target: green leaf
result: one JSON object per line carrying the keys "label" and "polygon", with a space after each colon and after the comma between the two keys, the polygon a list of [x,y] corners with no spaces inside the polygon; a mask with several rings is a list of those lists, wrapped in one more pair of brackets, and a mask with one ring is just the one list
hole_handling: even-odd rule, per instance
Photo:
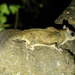
{"label": "green leaf", "polygon": [[6,28],[0,28],[0,31],[4,30]]}
{"label": "green leaf", "polygon": [[43,5],[43,4],[39,4],[39,5],[42,9]]}
{"label": "green leaf", "polygon": [[10,5],[9,8],[12,14],[14,14],[19,10],[20,6],[21,5]]}
{"label": "green leaf", "polygon": [[0,5],[0,13],[8,15],[10,14],[10,12],[6,3],[4,3]]}
{"label": "green leaf", "polygon": [[3,23],[7,22],[7,17],[5,16],[1,16],[0,19],[0,24],[5,24]]}

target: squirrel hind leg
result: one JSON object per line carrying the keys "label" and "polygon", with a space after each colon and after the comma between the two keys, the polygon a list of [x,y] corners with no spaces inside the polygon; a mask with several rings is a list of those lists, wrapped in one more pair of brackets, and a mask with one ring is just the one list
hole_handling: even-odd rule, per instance
{"label": "squirrel hind leg", "polygon": [[27,43],[24,44],[26,44],[26,48],[31,50],[34,51],[34,46],[32,46]]}

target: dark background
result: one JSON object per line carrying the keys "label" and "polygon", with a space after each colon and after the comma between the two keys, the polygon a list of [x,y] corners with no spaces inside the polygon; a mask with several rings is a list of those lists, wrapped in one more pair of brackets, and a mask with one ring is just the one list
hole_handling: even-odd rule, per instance
{"label": "dark background", "polygon": [[[24,7],[22,8],[20,8],[19,11],[18,25],[17,29],[21,29],[36,28],[44,28],[50,26],[56,25],[54,22],[55,18],[56,20],[58,16],[62,13],[65,8],[66,10],[66,7],[70,4],[72,0],[1,0],[0,3],[0,4],[3,3],[7,3],[9,7],[10,4],[18,4]],[[8,19],[7,24],[11,24],[13,25],[9,28],[14,28],[15,19],[15,15],[10,14],[8,17],[7,15]],[[43,7],[39,7],[39,4],[43,4]]]}

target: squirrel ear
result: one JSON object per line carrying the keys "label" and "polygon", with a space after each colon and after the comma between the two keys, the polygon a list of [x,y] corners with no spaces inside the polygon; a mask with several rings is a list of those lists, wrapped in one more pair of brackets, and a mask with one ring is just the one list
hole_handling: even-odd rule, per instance
{"label": "squirrel ear", "polygon": [[67,29],[66,24],[65,26],[64,24],[63,29]]}
{"label": "squirrel ear", "polygon": [[63,28],[64,29],[68,32],[69,30],[68,26],[67,28],[66,25],[64,25]]}
{"label": "squirrel ear", "polygon": [[66,29],[67,33],[69,30],[68,26]]}

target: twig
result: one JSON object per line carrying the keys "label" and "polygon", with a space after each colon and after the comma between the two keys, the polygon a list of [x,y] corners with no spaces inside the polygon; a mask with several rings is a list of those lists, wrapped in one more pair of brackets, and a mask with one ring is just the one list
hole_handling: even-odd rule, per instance
{"label": "twig", "polygon": [[16,14],[15,21],[14,29],[17,29],[18,25],[18,21],[19,13],[17,10]]}

